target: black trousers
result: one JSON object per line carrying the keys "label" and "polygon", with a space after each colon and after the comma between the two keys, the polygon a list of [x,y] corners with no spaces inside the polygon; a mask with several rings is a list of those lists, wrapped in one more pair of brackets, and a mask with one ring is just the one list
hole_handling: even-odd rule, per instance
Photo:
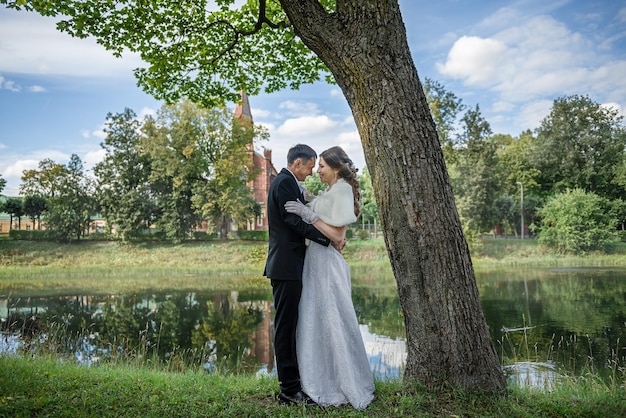
{"label": "black trousers", "polygon": [[298,367],[296,348],[296,328],[298,320],[298,307],[302,290],[302,282],[299,280],[271,280],[273,292],[275,313],[274,328],[274,349],[276,360],[277,372],[281,390],[285,394],[292,395],[301,390],[300,377]]}

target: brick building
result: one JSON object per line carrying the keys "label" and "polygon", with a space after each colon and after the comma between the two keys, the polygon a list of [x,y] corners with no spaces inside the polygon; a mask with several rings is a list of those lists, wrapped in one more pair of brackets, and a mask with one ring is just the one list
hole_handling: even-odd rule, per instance
{"label": "brick building", "polygon": [[[261,216],[255,219],[248,221],[247,230],[267,230],[268,226],[266,205],[269,186],[278,173],[272,162],[272,154],[271,150],[264,149],[262,155],[254,149],[254,139],[252,136],[247,146],[252,163],[258,174],[254,180],[248,183],[248,187],[252,190],[255,201],[258,202],[261,208]],[[240,101],[235,109],[234,118],[240,122],[243,126],[253,126],[253,121],[249,101],[246,93],[242,91]]]}

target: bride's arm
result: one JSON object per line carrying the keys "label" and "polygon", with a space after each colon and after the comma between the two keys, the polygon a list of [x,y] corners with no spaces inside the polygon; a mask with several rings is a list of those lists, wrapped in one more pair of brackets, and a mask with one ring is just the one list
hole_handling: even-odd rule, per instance
{"label": "bride's arm", "polygon": [[347,228],[347,226],[343,226],[339,227],[332,226],[326,223],[320,219],[319,219],[313,223],[313,226],[321,232],[332,241],[335,243],[340,243],[344,240]]}
{"label": "bride's arm", "polygon": [[323,234],[332,241],[334,246],[339,250],[343,249],[344,242],[347,225],[338,226],[334,226],[325,222],[311,209],[298,200],[296,201],[289,201],[284,204],[286,212],[297,214],[299,216],[307,223],[311,224]]}

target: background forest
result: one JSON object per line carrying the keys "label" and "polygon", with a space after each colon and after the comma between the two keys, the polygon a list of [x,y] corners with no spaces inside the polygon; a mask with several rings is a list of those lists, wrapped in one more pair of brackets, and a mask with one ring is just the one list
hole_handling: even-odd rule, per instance
{"label": "background forest", "polygon": [[[257,174],[251,166],[248,145],[252,140],[258,148],[269,134],[260,126],[241,126],[227,107],[203,109],[187,100],[172,106],[163,106],[155,117],[148,116],[140,120],[131,108],[106,117],[106,138],[101,145],[106,152],[105,158],[89,173],[75,154],[66,166],[47,159],[40,161],[37,169],[23,171],[20,197],[3,198],[0,210],[20,222],[32,222],[32,230],[39,230],[44,218],[46,231],[30,233],[30,237],[70,241],[85,238],[94,216],[99,215],[116,228],[103,236],[123,240],[146,239],[146,231],[157,230],[159,239],[178,241],[200,236],[193,232],[202,221],[208,221],[208,234],[227,238],[230,224],[244,225],[261,212],[246,184]],[[472,108],[438,82],[426,78],[424,87],[446,161],[458,210],[470,245],[477,245],[481,234],[537,236],[540,242],[561,252],[581,253],[604,249],[620,236],[624,239],[626,223],[626,130],[617,109],[603,107],[586,96],[576,95],[556,98],[549,114],[535,131],[526,130],[517,137],[493,133],[478,104]],[[359,175],[362,187],[362,214],[355,227],[364,228],[378,223],[378,214],[368,170],[364,166]],[[317,193],[324,186],[315,175],[305,182],[310,192]],[[0,177],[0,193],[5,182]]]}

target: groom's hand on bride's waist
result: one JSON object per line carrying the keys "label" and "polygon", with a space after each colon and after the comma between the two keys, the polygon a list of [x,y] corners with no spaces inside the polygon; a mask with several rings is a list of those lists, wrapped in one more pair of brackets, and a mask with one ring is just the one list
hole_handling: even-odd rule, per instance
{"label": "groom's hand on bride's waist", "polygon": [[340,241],[341,242],[331,241],[332,246],[338,251],[339,251],[341,254],[347,243],[347,241],[345,238]]}

